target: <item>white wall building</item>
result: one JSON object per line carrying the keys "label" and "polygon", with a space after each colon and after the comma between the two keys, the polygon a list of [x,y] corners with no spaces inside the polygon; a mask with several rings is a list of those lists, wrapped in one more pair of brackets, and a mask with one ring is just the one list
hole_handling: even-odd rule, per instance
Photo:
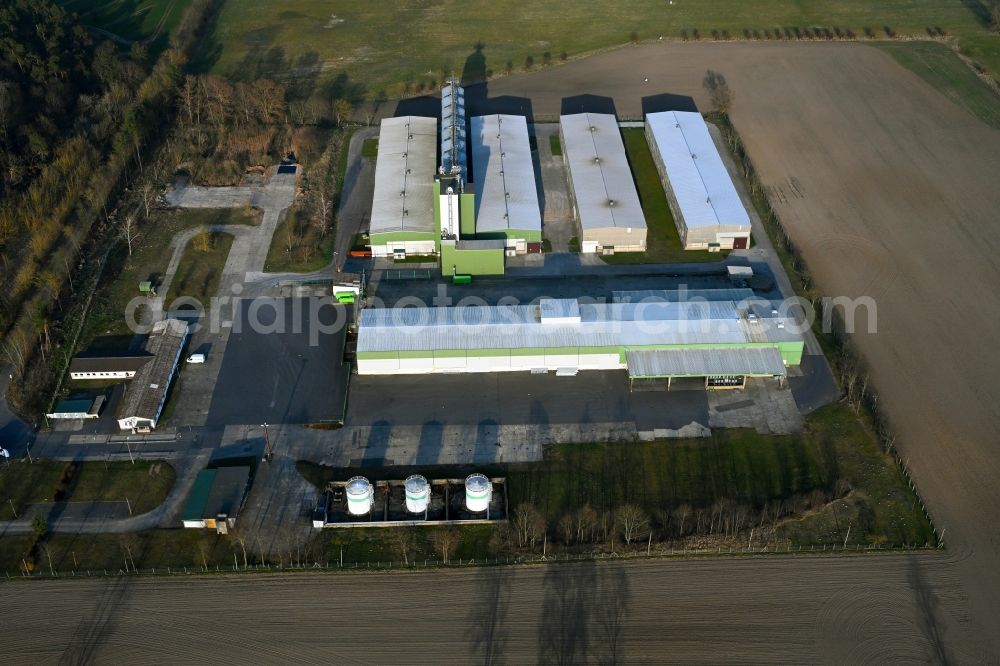
{"label": "white wall building", "polygon": [[750,219],[719,153],[703,118],[699,113],[672,111],[648,114],[646,118],[646,135],[670,205],[684,249],[705,249],[715,245],[721,249],[748,248],[751,229]]}
{"label": "white wall building", "polygon": [[560,136],[564,158],[567,168],[574,216],[578,219],[581,230],[581,248],[583,252],[613,252],[646,251],[647,226],[630,169],[617,120],[610,114],[582,113],[560,116]]}

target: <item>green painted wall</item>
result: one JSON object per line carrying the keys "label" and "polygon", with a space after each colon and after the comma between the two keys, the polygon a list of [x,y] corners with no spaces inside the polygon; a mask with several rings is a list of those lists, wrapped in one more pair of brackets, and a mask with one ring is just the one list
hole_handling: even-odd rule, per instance
{"label": "green painted wall", "polygon": [[374,233],[370,235],[369,243],[372,245],[383,245],[389,242],[398,241],[415,241],[434,240],[439,242],[441,234],[433,232],[397,231],[390,232]]}
{"label": "green painted wall", "polygon": [[506,231],[479,233],[476,236],[477,239],[513,239],[517,238],[524,239],[528,242],[541,242],[542,238],[541,232],[537,230],[520,230],[511,228]]}
{"label": "green painted wall", "polygon": [[460,195],[460,235],[464,238],[472,238],[475,234],[475,193],[468,192]]}
{"label": "green painted wall", "polygon": [[[602,347],[521,348],[470,350],[402,351],[396,352],[358,352],[356,357],[370,359],[447,357],[460,357],[466,354],[484,356],[570,355],[618,354],[620,363],[625,364],[625,348],[616,346]],[[750,343],[746,344],[700,344],[678,345],[660,345],[629,347],[629,349],[655,350],[660,349],[714,349],[763,347],[774,346],[768,343]],[[804,344],[800,342],[777,343],[783,359],[790,366],[800,365]],[[441,258],[446,259],[448,254],[443,254]]]}
{"label": "green painted wall", "polygon": [[504,275],[504,253],[502,249],[489,249],[459,250],[449,244],[441,244],[441,266],[442,276],[450,276],[454,274],[467,275]]}

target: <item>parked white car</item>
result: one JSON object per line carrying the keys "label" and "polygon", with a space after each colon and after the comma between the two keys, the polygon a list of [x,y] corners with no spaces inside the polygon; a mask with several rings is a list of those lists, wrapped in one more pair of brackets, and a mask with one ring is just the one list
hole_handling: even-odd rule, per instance
{"label": "parked white car", "polygon": [[206,355],[202,353],[196,353],[190,355],[187,359],[187,363],[192,364],[202,364],[206,362]]}

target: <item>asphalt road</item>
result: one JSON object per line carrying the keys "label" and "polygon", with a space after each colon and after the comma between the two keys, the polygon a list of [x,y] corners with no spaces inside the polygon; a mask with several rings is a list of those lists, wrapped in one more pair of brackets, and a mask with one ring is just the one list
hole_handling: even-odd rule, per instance
{"label": "asphalt road", "polygon": [[956,647],[955,626],[941,619],[964,602],[952,576],[951,558],[941,553],[843,557],[781,557],[563,564],[544,566],[371,573],[195,577],[14,582],[3,585],[4,607],[18,611],[0,616],[5,663],[292,663],[381,664],[676,663],[823,663],[854,664],[982,662],[984,656],[969,647]]}

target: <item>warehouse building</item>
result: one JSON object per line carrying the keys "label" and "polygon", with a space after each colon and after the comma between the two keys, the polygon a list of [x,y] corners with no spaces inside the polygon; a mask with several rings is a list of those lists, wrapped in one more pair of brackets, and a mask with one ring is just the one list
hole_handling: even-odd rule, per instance
{"label": "warehouse building", "polygon": [[684,249],[743,249],[749,246],[751,227],[750,219],[704,121],[700,113],[672,111],[648,114],[646,118],[646,135],[669,202]]}
{"label": "warehouse building", "polygon": [[582,251],[611,254],[618,252],[643,252],[646,248],[647,227],[630,169],[616,117],[609,114],[582,113],[560,116],[560,136],[564,159],[567,166],[573,214],[579,221]]}
{"label": "warehouse building", "polygon": [[154,429],[161,414],[168,394],[170,385],[176,374],[181,354],[188,332],[188,324],[178,319],[167,319],[155,323],[143,348],[153,358],[141,367],[126,387],[124,399],[118,421],[120,429],[135,432],[142,432]]}
{"label": "warehouse building", "polygon": [[375,174],[374,196],[370,224],[370,243],[373,256],[403,258],[407,255],[436,255],[440,238],[436,220],[433,184],[436,171],[437,145],[437,121],[433,118],[406,116],[385,119],[381,122]]}
{"label": "warehouse building", "polygon": [[700,290],[695,298],[681,292],[620,292],[613,303],[582,303],[576,299],[543,299],[532,305],[453,308],[368,309],[361,313],[357,351],[358,374],[402,374],[521,371],[573,374],[580,370],[627,370],[634,380],[692,377],[721,378],[727,381],[749,377],[786,377],[788,367],[800,365],[805,340],[796,330],[794,319],[780,313],[769,301],[744,299],[740,290]]}
{"label": "warehouse building", "polygon": [[540,251],[542,223],[526,117],[499,114],[471,118],[472,157],[475,197],[475,235],[477,239],[500,239],[505,241],[506,254],[526,254],[531,243],[535,252]]}

